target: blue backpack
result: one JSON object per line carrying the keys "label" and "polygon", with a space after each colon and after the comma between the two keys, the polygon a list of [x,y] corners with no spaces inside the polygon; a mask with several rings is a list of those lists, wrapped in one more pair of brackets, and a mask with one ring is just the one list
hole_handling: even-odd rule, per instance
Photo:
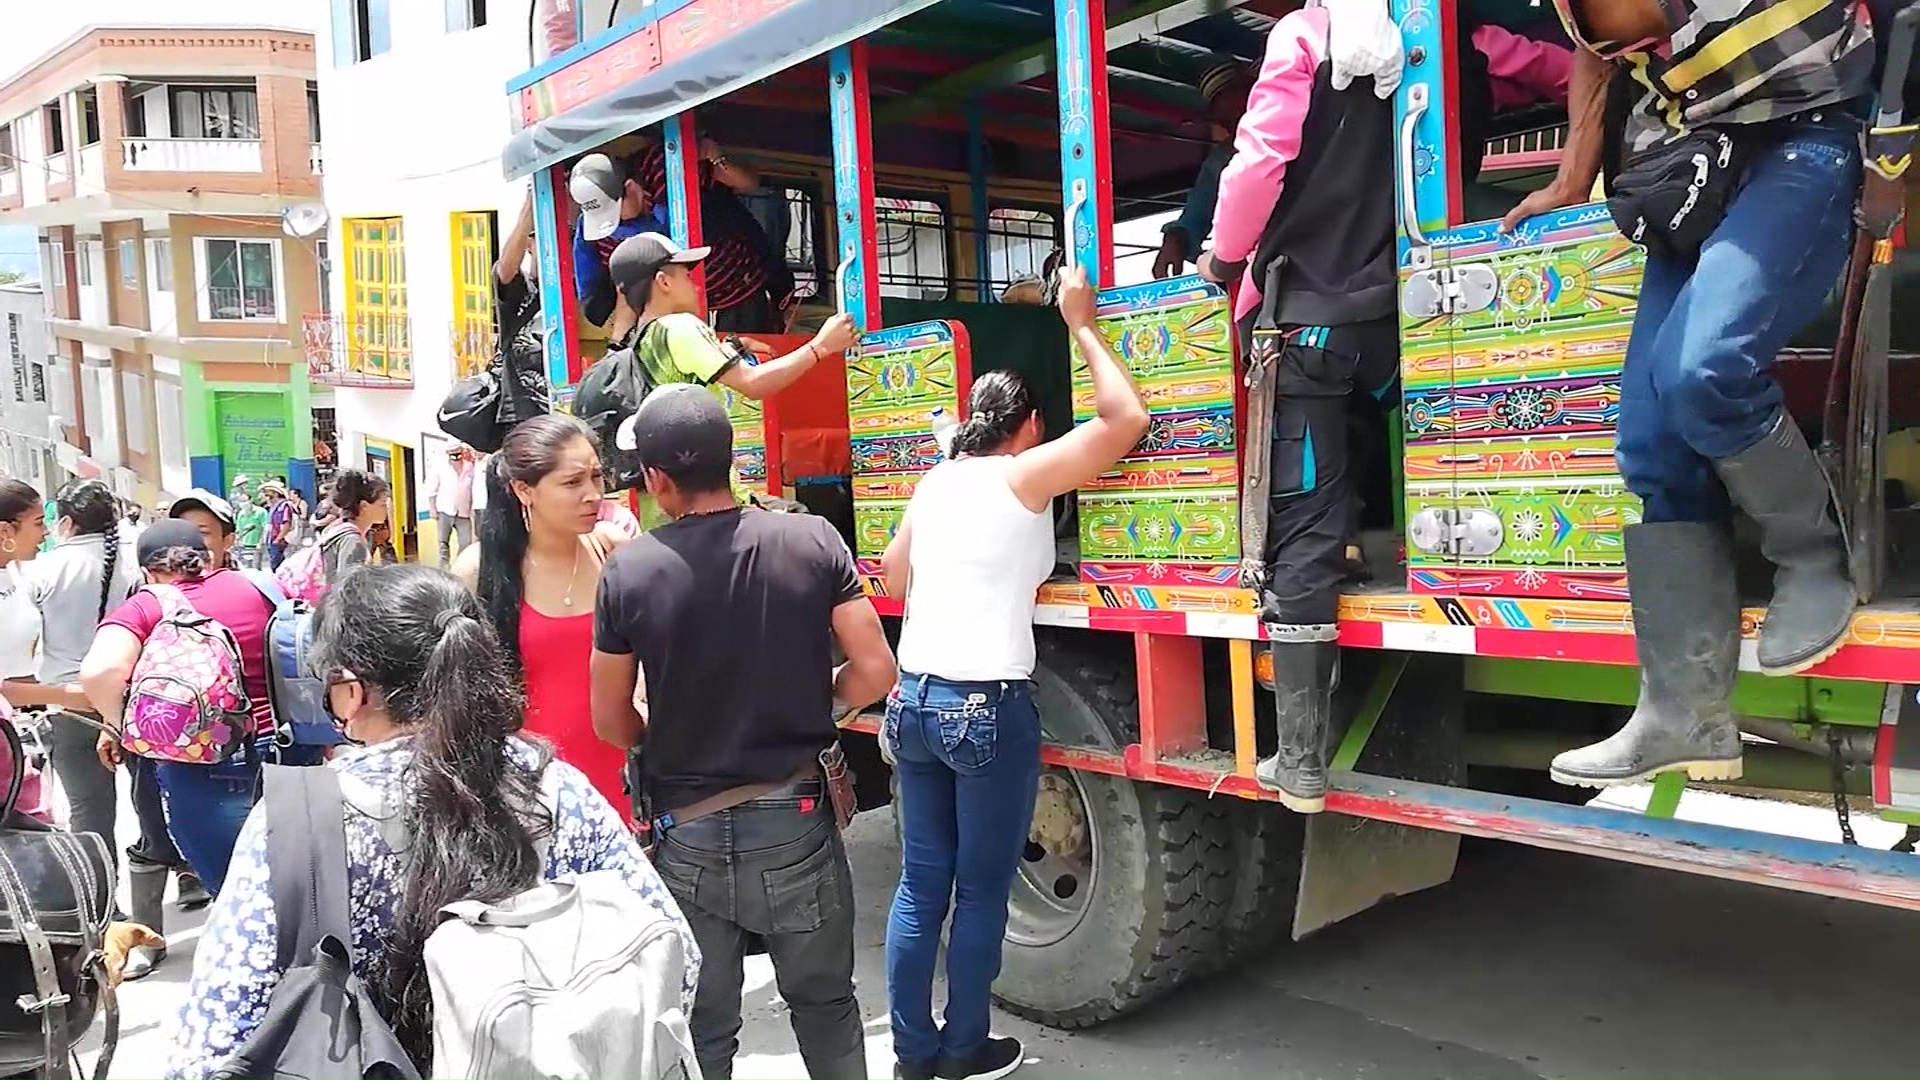
{"label": "blue backpack", "polygon": [[270,668],[269,697],[275,724],[276,747],[283,751],[292,747],[327,748],[347,741],[326,709],[326,685],[319,672],[313,670],[309,658],[313,606],[304,601],[287,599],[271,572],[244,569],[243,573],[275,608],[266,630],[266,650]]}

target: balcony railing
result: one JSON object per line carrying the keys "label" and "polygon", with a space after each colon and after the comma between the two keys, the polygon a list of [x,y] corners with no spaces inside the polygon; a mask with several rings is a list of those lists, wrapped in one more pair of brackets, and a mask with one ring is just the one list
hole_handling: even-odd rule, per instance
{"label": "balcony railing", "polygon": [[232,139],[128,137],[122,140],[123,166],[130,171],[179,172],[217,172],[258,173],[262,171],[262,144],[260,140]]}
{"label": "balcony railing", "polygon": [[209,286],[207,290],[208,314],[211,319],[223,321],[279,321],[276,292],[272,286],[240,287]]}
{"label": "balcony railing", "polygon": [[315,383],[342,387],[410,389],[413,384],[411,365],[411,320],[408,316],[360,315],[350,319],[340,314],[309,314],[303,318],[304,350],[311,380]]}

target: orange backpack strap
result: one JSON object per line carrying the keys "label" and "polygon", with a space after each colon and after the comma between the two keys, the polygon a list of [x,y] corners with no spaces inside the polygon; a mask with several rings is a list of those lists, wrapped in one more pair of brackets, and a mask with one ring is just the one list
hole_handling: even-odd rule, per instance
{"label": "orange backpack strap", "polygon": [[583,538],[587,548],[597,568],[604,566],[609,553],[604,544],[594,533],[588,533]]}

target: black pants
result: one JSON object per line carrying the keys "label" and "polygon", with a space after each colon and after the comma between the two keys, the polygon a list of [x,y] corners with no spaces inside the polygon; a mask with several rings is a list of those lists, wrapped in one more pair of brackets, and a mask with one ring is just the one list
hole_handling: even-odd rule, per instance
{"label": "black pants", "polygon": [[781,333],[784,329],[770,294],[764,288],[738,304],[716,311],[713,316],[713,327],[720,333],[754,334],[759,333]]}
{"label": "black pants", "polygon": [[708,1080],[730,1079],[742,1024],[743,965],[751,936],[763,939],[773,962],[776,985],[786,1004],[802,1058],[815,1080],[866,1080],[863,1022],[853,986],[853,883],[845,851],[821,782],[808,779],[754,801],[671,828],[659,838],[653,862],[690,923],[703,958],[691,1025],[696,1055]]}
{"label": "black pants", "polygon": [[140,828],[139,841],[127,850],[130,861],[142,864],[164,866],[175,870],[186,869],[187,865],[174,843],[168,830],[161,792],[153,760],[129,754],[125,759],[132,779],[132,803]]}
{"label": "black pants", "polygon": [[1398,342],[1395,321],[1390,318],[1340,327],[1290,328],[1277,360],[1266,561],[1268,576],[1262,615],[1269,623],[1314,624],[1335,622],[1339,593],[1350,572],[1345,547],[1359,531],[1365,458],[1386,449],[1370,445],[1382,429],[1376,424],[1356,422],[1356,415],[1393,408],[1398,393]]}

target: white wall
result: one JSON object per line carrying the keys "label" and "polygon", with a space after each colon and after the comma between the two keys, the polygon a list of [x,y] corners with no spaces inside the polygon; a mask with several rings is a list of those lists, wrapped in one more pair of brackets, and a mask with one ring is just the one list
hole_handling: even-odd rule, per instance
{"label": "white wall", "polygon": [[[510,134],[505,82],[529,67],[527,45],[528,0],[489,0],[487,27],[449,34],[446,30],[444,4],[392,3],[391,52],[367,61],[336,68],[330,30],[318,31],[317,58],[326,159],[325,199],[332,215],[330,288],[335,313],[346,314],[345,269],[349,255],[343,219],[400,216],[404,222],[415,387],[414,391],[340,389],[335,400],[343,442],[349,431],[418,446],[420,433],[438,431],[434,416],[452,381],[453,275],[451,213],[495,210],[501,230],[511,227],[529,183],[508,184],[501,176],[499,153]],[[342,447],[342,462],[358,465],[358,445]]]}
{"label": "white wall", "polygon": [[[179,286],[172,278],[170,238],[149,236],[143,241],[146,272],[144,276],[147,303],[149,328],[155,335],[170,336],[178,333],[178,323],[175,291]],[[171,287],[162,289],[163,284]]]}
{"label": "white wall", "polygon": [[[77,281],[70,283],[77,288],[80,322],[89,325],[106,325],[108,321],[107,288],[103,241],[100,236],[77,237],[78,248],[75,267]],[[80,272],[80,264],[84,259],[88,273],[84,277]]]}
{"label": "white wall", "polygon": [[[51,340],[47,332],[44,295],[38,286],[0,286],[0,426],[12,435],[15,448],[32,447],[35,454],[49,445],[49,414],[54,396],[53,373],[49,352]],[[7,315],[18,315],[20,330],[20,385],[25,389],[24,400],[16,400],[14,394],[14,370],[17,360],[10,352]],[[42,381],[42,401],[34,400],[31,375],[36,362],[44,373]],[[30,471],[19,471],[15,474],[31,477]]]}

